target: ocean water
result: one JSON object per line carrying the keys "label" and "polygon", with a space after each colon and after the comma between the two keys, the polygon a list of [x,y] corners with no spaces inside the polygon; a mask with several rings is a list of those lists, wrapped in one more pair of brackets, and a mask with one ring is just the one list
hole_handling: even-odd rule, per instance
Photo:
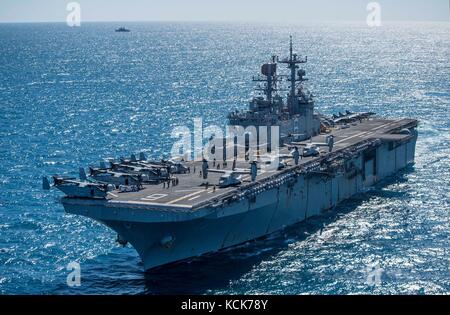
{"label": "ocean water", "polygon": [[[201,294],[241,293],[294,294],[450,294],[450,274],[450,23],[386,23],[377,29],[358,23],[317,23],[288,25],[189,23],[127,23],[132,33],[115,33],[116,23],[84,23],[79,28],[42,23],[38,24],[0,24],[0,294],[152,294],[190,293]],[[204,125],[213,124],[223,125],[228,111],[246,107],[252,88],[251,76],[259,72],[259,65],[273,54],[286,55],[289,35],[293,36],[298,53],[308,56],[309,87],[316,96],[316,109],[328,115],[342,110],[373,111],[387,117],[414,117],[420,119],[415,165],[344,203],[324,215],[296,225],[266,239],[255,241],[231,250],[198,258],[146,274],[135,251],[130,246],[123,248],[115,243],[115,234],[103,226],[86,218],[65,214],[58,200],[60,192],[41,190],[41,176],[54,174],[77,175],[78,167],[97,163],[101,158],[127,156],[132,152],[144,151],[154,157],[164,156],[172,146],[171,130],[177,125],[192,127],[193,117],[202,117]],[[69,287],[66,282],[68,263],[78,261],[81,267],[81,287]],[[375,271],[380,282],[370,282]]]}

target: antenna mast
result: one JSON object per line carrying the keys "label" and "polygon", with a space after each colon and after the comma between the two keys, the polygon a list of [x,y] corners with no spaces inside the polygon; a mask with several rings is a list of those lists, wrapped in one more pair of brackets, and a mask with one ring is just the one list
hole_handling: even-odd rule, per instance
{"label": "antenna mast", "polygon": [[290,108],[293,109],[295,108],[297,98],[296,97],[296,82],[302,81],[302,78],[297,78],[297,73],[296,73],[299,68],[298,64],[306,63],[308,59],[299,59],[297,54],[293,52],[293,40],[291,34],[290,39],[290,53],[289,57],[282,60],[278,60],[278,63],[286,64],[290,70],[290,76],[289,80],[291,85],[290,86],[290,92],[288,98],[288,103]]}

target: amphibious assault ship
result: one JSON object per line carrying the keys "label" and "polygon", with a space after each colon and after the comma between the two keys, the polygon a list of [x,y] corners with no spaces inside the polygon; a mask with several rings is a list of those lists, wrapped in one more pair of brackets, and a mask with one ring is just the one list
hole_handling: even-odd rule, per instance
{"label": "amphibious assault ship", "polygon": [[[54,186],[66,194],[61,200],[66,212],[85,216],[101,222],[118,233],[117,241],[122,244],[130,243],[140,255],[146,270],[192,257],[220,250],[264,236],[333,208],[337,204],[414,162],[418,121],[414,119],[386,119],[377,117],[374,113],[352,113],[348,111],[327,117],[314,111],[314,97],[304,86],[306,72],[300,66],[308,61],[294,53],[291,39],[289,56],[283,60],[275,56],[261,67],[261,74],[253,78],[258,84],[255,95],[251,100],[248,110],[231,112],[228,117],[231,125],[240,126],[245,130],[243,142],[239,142],[236,136],[216,140],[210,154],[204,154],[198,159],[149,160],[143,153],[128,159],[102,161],[99,167],[90,167],[88,175],[80,168],[80,179],[54,176]],[[43,188],[50,189],[50,182],[44,177]],[[250,145],[249,136],[257,142],[256,148]],[[278,74],[284,65],[288,75]],[[218,154],[221,142],[226,150]],[[265,134],[262,127],[269,127],[269,135]]]}

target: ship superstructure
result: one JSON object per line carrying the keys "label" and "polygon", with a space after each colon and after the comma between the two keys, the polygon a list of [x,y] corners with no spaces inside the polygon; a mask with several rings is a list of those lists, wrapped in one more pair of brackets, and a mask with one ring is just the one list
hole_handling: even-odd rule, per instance
{"label": "ship superstructure", "polygon": [[[252,79],[259,84],[255,90],[260,93],[254,97],[250,102],[248,110],[231,112],[228,116],[231,125],[243,126],[244,128],[250,126],[279,126],[280,143],[286,143],[294,140],[297,141],[308,139],[318,134],[320,130],[320,120],[319,116],[314,114],[314,103],[313,96],[305,86],[303,82],[307,81],[306,72],[300,65],[307,63],[307,56],[303,59],[298,56],[293,50],[292,35],[290,41],[290,49],[288,57],[280,60],[277,56],[272,56],[271,62],[261,65],[261,74]],[[280,66],[286,65],[289,71],[288,75],[280,75]],[[286,89],[288,93],[284,99],[279,93],[285,91]],[[283,85],[284,81],[288,83],[287,89]]]}

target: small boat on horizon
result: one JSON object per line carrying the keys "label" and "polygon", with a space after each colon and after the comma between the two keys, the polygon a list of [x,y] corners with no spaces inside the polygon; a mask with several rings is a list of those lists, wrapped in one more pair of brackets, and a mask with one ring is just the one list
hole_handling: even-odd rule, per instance
{"label": "small boat on horizon", "polygon": [[130,30],[125,28],[126,27],[121,27],[115,30],[117,32],[130,32]]}

